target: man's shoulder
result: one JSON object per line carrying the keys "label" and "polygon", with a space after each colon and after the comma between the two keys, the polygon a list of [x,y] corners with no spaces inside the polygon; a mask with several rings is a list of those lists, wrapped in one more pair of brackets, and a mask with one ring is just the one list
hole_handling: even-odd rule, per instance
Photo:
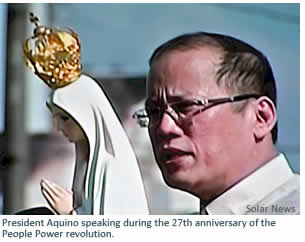
{"label": "man's shoulder", "polygon": [[300,178],[298,174],[294,174],[293,176],[280,186],[270,193],[262,200],[259,202],[259,206],[268,207],[268,214],[278,214],[287,215],[300,214]]}

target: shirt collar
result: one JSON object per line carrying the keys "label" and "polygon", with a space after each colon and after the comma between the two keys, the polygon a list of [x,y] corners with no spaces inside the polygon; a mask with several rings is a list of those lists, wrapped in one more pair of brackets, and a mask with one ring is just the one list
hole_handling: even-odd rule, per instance
{"label": "shirt collar", "polygon": [[208,204],[205,208],[207,213],[213,215],[222,214],[220,215],[229,214],[244,214],[247,210],[247,206],[256,204],[269,194],[272,191],[286,182],[290,178],[294,175],[284,155],[280,153],[273,159],[261,167],[253,173],[247,177],[242,180],[224,193]]}

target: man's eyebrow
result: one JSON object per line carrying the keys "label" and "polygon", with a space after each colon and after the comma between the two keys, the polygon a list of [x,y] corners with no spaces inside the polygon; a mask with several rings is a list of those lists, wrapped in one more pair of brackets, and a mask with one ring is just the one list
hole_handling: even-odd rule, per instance
{"label": "man's eyebrow", "polygon": [[[166,103],[167,102],[174,102],[187,100],[189,99],[187,99],[183,96],[182,95],[180,96],[178,95],[177,97],[176,95],[174,96],[167,97]],[[147,98],[145,102],[146,103],[163,103],[163,100],[159,99],[161,98],[155,97],[153,98]]]}
{"label": "man's eyebrow", "polygon": [[[207,98],[202,96],[189,95],[181,94],[182,95],[178,95],[168,96],[167,98],[167,102],[169,103],[176,102],[180,102],[194,100],[201,100]],[[158,103],[162,100],[160,100],[156,97],[157,98],[147,98],[145,102],[146,103]]]}

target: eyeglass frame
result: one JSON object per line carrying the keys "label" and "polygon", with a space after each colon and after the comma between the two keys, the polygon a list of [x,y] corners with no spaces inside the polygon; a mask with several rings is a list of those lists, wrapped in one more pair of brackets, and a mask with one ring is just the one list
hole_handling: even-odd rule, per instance
{"label": "eyeglass frame", "polygon": [[[161,120],[165,112],[166,113],[178,124],[181,117],[179,114],[172,106],[173,105],[181,104],[185,102],[192,102],[192,105],[201,106],[202,106],[202,108],[187,115],[183,118],[189,118],[194,116],[213,106],[220,104],[237,102],[251,98],[258,98],[263,95],[255,94],[243,94],[241,95],[237,95],[233,96],[216,98],[196,99],[185,100],[171,103],[172,104],[167,104],[161,107],[159,106],[155,106],[158,108],[156,108],[159,112],[159,121]],[[137,120],[137,122],[140,126],[141,127],[148,127],[150,122],[151,122],[151,119],[147,111],[146,107],[135,112],[132,116],[133,118]],[[146,100],[145,106],[147,105],[147,101]]]}

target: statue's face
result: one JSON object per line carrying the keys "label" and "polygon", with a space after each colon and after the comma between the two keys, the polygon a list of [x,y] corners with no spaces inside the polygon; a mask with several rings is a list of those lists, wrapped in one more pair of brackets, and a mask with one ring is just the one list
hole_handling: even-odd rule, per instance
{"label": "statue's face", "polygon": [[71,116],[62,110],[56,107],[52,107],[51,111],[53,116],[53,124],[55,129],[60,132],[71,142],[75,143],[85,138],[83,132],[79,126]]}

